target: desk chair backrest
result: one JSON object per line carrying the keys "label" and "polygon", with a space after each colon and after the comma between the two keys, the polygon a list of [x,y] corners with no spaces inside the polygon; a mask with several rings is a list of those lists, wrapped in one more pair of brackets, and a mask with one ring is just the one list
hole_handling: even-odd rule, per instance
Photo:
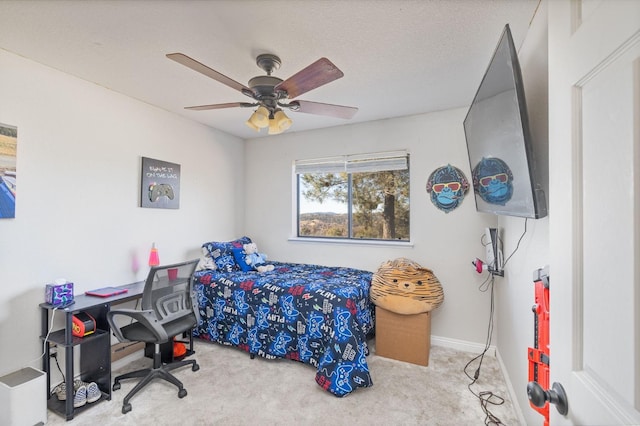
{"label": "desk chair backrest", "polygon": [[200,323],[199,311],[193,283],[193,275],[199,259],[179,263],[152,267],[146,280],[141,303],[143,310],[153,310],[159,323],[163,325],[188,316],[195,316],[196,321]]}
{"label": "desk chair backrest", "polygon": [[[132,378],[142,378],[125,397],[123,401],[122,411],[123,415],[132,410],[129,400],[155,378],[159,378],[178,386],[178,397],[182,398],[188,394],[181,381],[169,372],[186,364],[192,365],[192,371],[197,371],[199,367],[195,360],[176,360],[172,358],[172,362],[162,362],[161,345],[174,337],[192,330],[200,321],[198,304],[194,289],[194,274],[198,259],[181,263],[152,267],[147,277],[142,296],[142,310],[124,309],[112,310],[107,313],[107,320],[119,341],[139,341],[154,345],[153,360],[153,368],[134,371],[118,376],[114,379],[113,390],[119,389],[121,380]],[[118,316],[130,317],[132,322],[119,329],[113,318]]]}

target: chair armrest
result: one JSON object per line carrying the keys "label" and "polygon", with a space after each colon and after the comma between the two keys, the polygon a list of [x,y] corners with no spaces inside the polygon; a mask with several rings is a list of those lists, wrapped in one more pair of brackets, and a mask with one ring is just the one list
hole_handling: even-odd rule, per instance
{"label": "chair armrest", "polygon": [[168,336],[165,330],[157,321],[155,314],[153,310],[117,309],[119,310],[112,310],[107,313],[107,319],[112,331],[113,331],[119,341],[123,342],[125,341],[129,341],[122,333],[120,327],[116,326],[114,318],[117,316],[125,316],[133,319],[140,323],[152,332],[158,341],[167,341]]}

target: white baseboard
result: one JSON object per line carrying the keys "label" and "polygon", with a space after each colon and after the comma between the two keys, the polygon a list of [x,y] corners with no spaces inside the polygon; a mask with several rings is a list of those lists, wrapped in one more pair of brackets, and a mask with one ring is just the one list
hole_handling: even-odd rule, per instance
{"label": "white baseboard", "polygon": [[[479,354],[483,352],[485,348],[485,345],[477,343],[443,337],[431,335],[431,344],[435,346],[440,346],[454,349],[467,352]],[[491,345],[487,351],[487,354],[491,356],[496,356],[496,350],[495,346]]]}
{"label": "white baseboard", "polygon": [[[485,345],[472,342],[431,335],[431,344],[434,346],[440,346],[462,351],[479,354],[484,350]],[[503,375],[509,395],[511,401],[518,417],[520,424],[526,424],[520,404],[518,402],[517,395],[508,374],[502,359],[496,347],[491,345],[487,351],[488,355],[497,357],[499,367]]]}
{"label": "white baseboard", "polygon": [[525,425],[526,423],[523,413],[522,409],[518,401],[517,395],[510,379],[506,368],[500,355],[499,351],[497,351],[497,359],[506,384],[510,399],[512,403],[518,417],[520,424]]}

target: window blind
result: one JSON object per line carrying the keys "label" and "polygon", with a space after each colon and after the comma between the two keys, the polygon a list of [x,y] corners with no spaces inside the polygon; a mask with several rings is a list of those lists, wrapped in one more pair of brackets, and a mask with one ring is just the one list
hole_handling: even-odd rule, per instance
{"label": "window blind", "polygon": [[408,159],[409,155],[407,151],[387,151],[389,152],[370,153],[320,158],[316,159],[295,160],[294,165],[294,170],[296,174],[316,173],[335,173],[346,172],[350,173],[365,172],[374,172],[394,170],[404,170],[408,168]]}
{"label": "window blind", "polygon": [[373,154],[360,154],[347,156],[346,163],[346,171],[351,173],[356,172],[374,172],[396,170],[404,170],[408,168],[408,155],[406,151],[394,151],[392,152],[385,152]]}
{"label": "window blind", "polygon": [[320,173],[336,173],[345,172],[345,165],[344,156],[339,156],[335,157],[329,157],[316,159],[300,160],[295,160],[295,174]]}

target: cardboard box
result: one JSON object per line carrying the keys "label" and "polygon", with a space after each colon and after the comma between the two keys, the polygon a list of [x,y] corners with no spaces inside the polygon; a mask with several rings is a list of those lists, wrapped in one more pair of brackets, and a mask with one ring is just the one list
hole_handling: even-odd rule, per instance
{"label": "cardboard box", "polygon": [[121,342],[111,346],[111,361],[114,362],[123,358],[137,351],[142,350],[146,347],[144,342]]}
{"label": "cardboard box", "polygon": [[375,345],[376,355],[424,366],[428,366],[430,347],[430,312],[411,315],[404,315],[392,312],[376,306],[376,338]]}

